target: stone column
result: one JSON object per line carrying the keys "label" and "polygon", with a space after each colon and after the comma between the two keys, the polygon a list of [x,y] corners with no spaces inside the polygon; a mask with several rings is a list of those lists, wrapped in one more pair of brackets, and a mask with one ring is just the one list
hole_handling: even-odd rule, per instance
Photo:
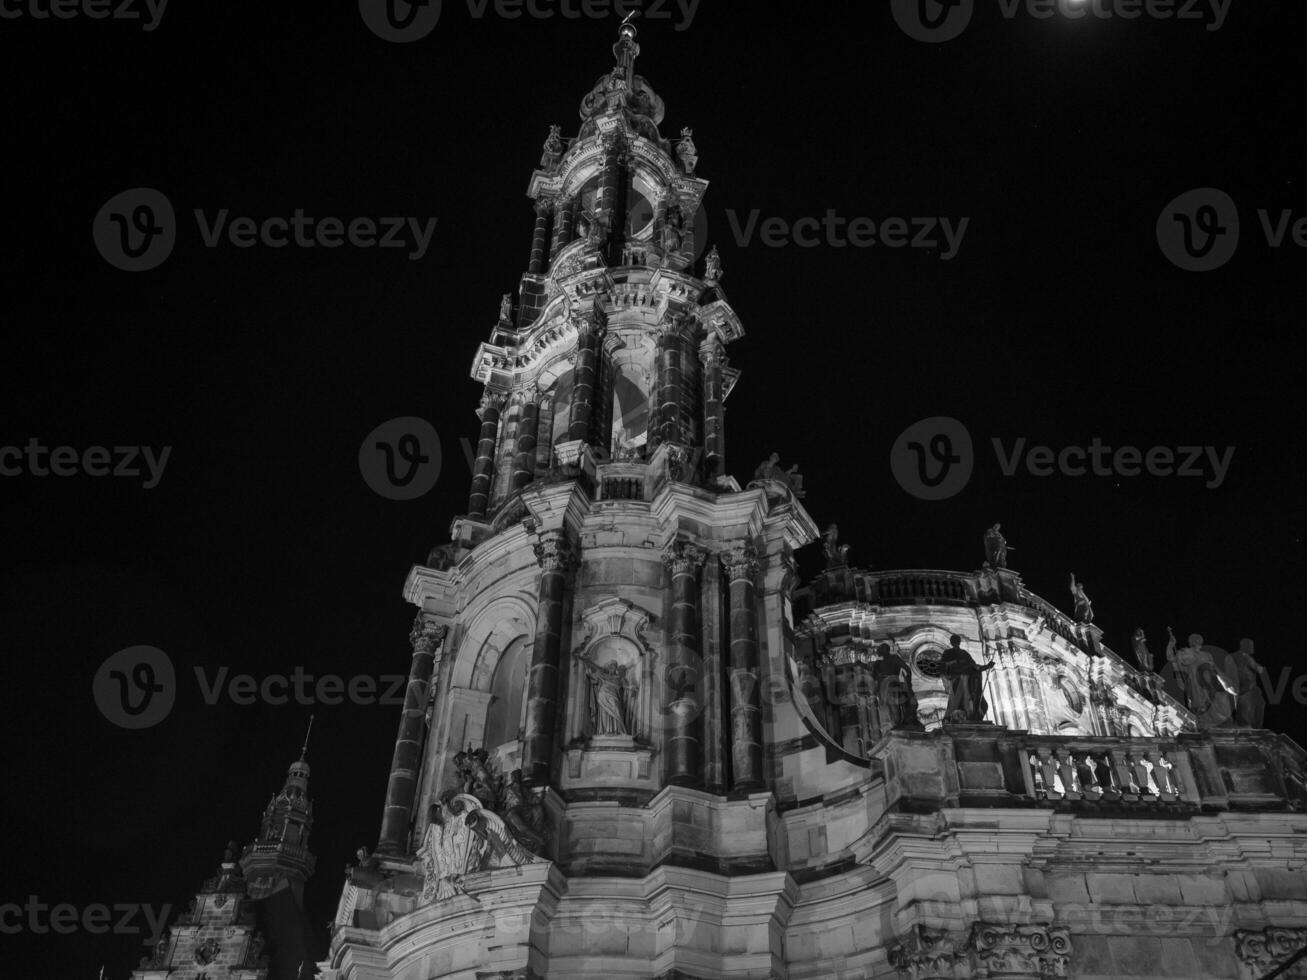
{"label": "stone column", "polygon": [[700,611],[703,645],[702,708],[704,720],[702,731],[702,744],[704,788],[711,792],[724,793],[727,785],[726,743],[728,738],[724,722],[722,679],[723,674],[722,651],[722,574],[719,562],[713,561],[705,564],[702,575]]}
{"label": "stone column", "polygon": [[754,550],[746,546],[724,554],[721,560],[729,578],[730,652],[728,662],[730,697],[732,779],[732,790],[752,790],[763,788],[762,750],[761,683],[756,619],[755,582],[759,567]]}
{"label": "stone column", "polygon": [[704,440],[704,474],[710,484],[725,473],[724,399],[723,375],[724,359],[724,348],[722,343],[715,335],[709,337],[700,348],[699,354],[703,367]]}
{"label": "stone column", "polygon": [[574,202],[571,198],[556,202],[552,243],[550,255],[551,262],[555,259],[560,251],[573,241],[574,227]]}
{"label": "stone column", "polygon": [[493,480],[494,460],[501,412],[505,398],[504,394],[487,388],[484,393],[478,413],[481,425],[467,516],[477,519],[485,519]]}
{"label": "stone column", "polygon": [[595,208],[596,218],[609,234],[603,249],[610,262],[615,250],[620,249],[621,227],[624,223],[623,217],[619,212],[621,176],[623,149],[617,136],[610,136],[603,139],[604,161],[600,176]]}
{"label": "stone column", "polygon": [[679,785],[700,784],[700,738],[702,727],[700,628],[698,569],[705,562],[706,550],[685,542],[678,542],[662,557],[671,574],[671,616],[669,626],[669,647],[666,679],[668,730],[665,750],[667,757],[666,771],[668,781]]}
{"label": "stone column", "polygon": [[528,272],[534,275],[539,275],[544,273],[546,266],[546,257],[549,241],[549,233],[550,221],[554,207],[554,201],[548,197],[536,201],[534,206],[536,214]]}
{"label": "stone column", "polygon": [[589,443],[591,439],[591,426],[597,374],[598,349],[601,330],[591,317],[577,319],[577,349],[568,437],[568,441],[580,441]]}
{"label": "stone column", "polygon": [[448,628],[419,613],[410,636],[413,651],[404,704],[392,761],[377,853],[397,855],[405,852],[415,795],[430,685]]}
{"label": "stone column", "polygon": [[538,395],[534,392],[526,394],[519,421],[511,488],[512,492],[520,491],[533,481],[535,472],[535,459],[538,434]]}
{"label": "stone column", "polygon": [[683,436],[681,428],[682,343],[681,328],[679,324],[670,324],[661,328],[658,337],[656,358],[658,366],[657,416],[659,442],[683,443]]}
{"label": "stone column", "polygon": [[537,624],[527,682],[527,704],[522,761],[523,781],[540,786],[549,784],[558,712],[559,677],[564,627],[564,603],[567,578],[575,559],[574,550],[563,531],[543,533],[535,548],[535,555],[542,569],[538,595]]}

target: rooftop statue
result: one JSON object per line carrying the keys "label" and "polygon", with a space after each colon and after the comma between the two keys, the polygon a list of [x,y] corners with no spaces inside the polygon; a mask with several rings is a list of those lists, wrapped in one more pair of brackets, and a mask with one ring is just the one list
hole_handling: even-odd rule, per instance
{"label": "rooftop statue", "polygon": [[713,246],[705,258],[705,265],[704,282],[710,285],[715,285],[721,282],[723,274],[720,257],[717,247]]}
{"label": "rooftop statue", "polygon": [[1184,704],[1198,717],[1200,729],[1228,726],[1234,715],[1234,707],[1227,683],[1221,676],[1211,652],[1204,647],[1204,638],[1199,634],[1189,634],[1187,647],[1177,648],[1177,641],[1172,629],[1168,626],[1167,662],[1174,670]]}
{"label": "rooftop statue", "polygon": [[988,569],[1007,569],[1007,555],[1009,548],[1006,540],[1000,532],[1001,524],[997,523],[986,531],[984,538],[984,543],[986,558],[983,568]]}
{"label": "rooftop statue", "polygon": [[1137,661],[1141,669],[1149,673],[1154,672],[1154,659],[1148,648],[1144,628],[1137,628],[1132,635],[1133,650]]}
{"label": "rooftop statue", "polygon": [[918,715],[918,704],[912,685],[911,671],[907,663],[897,653],[893,643],[887,642],[879,645],[876,650],[877,657],[872,666],[876,689],[882,713],[882,720],[887,720],[892,729],[908,728],[918,729],[922,727]]}
{"label": "rooftop statue", "polygon": [[847,556],[851,546],[838,544],[839,534],[837,524],[831,523],[823,534],[823,549],[825,556],[827,569],[847,566]]}
{"label": "rooftop statue", "polygon": [[676,148],[677,157],[685,171],[687,175],[693,176],[698,161],[697,150],[692,137],[694,132],[688,127],[682,129],[681,139]]}
{"label": "rooftop statue", "polygon": [[802,488],[803,477],[798,471],[798,465],[794,464],[787,470],[782,469],[780,462],[780,454],[773,452],[769,458],[759,465],[754,474],[754,482],[761,481],[772,481],[782,483],[792,491],[797,498],[802,498],[805,494]]}
{"label": "rooftop statue", "polygon": [[553,171],[561,159],[565,149],[561,136],[561,127],[557,125],[551,125],[549,134],[543,148],[543,153],[541,163],[541,168],[546,171]]}
{"label": "rooftop statue", "polygon": [[1070,576],[1070,590],[1074,603],[1074,617],[1077,622],[1083,624],[1091,624],[1093,620],[1093,614],[1092,603],[1085,592],[1082,583],[1078,583],[1073,572]]}
{"label": "rooftop statue", "polygon": [[1254,658],[1254,645],[1252,639],[1241,639],[1239,649],[1230,656],[1236,673],[1235,714],[1235,725],[1241,728],[1263,728],[1266,700],[1261,685],[1268,679],[1267,670]]}

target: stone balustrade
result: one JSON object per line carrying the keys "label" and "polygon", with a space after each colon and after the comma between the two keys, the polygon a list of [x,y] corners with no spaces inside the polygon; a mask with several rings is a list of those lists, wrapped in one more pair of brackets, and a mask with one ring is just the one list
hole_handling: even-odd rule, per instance
{"label": "stone balustrade", "polygon": [[1036,735],[985,724],[949,725],[930,733],[893,731],[870,754],[883,763],[890,807],[912,811],[943,807],[1115,807],[1205,810],[1307,809],[1304,772],[1307,753],[1288,738],[1263,730],[1215,730],[1163,738],[1122,738]]}

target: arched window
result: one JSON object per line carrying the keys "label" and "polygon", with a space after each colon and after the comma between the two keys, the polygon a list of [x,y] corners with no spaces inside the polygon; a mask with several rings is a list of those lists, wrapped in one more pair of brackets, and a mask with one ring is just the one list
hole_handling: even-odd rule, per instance
{"label": "arched window", "polygon": [[518,741],[522,720],[528,662],[526,637],[518,637],[505,650],[496,668],[491,684],[492,699],[487,716],[484,745],[487,750],[493,750],[506,743]]}

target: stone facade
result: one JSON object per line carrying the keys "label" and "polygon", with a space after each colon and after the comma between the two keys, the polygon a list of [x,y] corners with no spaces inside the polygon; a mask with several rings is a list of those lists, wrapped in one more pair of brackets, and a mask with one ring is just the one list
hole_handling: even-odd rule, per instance
{"label": "stone facade", "polygon": [[[469,509],[404,589],[417,611],[410,676],[377,848],[349,870],[322,975],[328,980],[473,980],[477,978],[793,978],[1225,978],[1258,976],[1297,953],[1307,928],[1307,823],[1303,749],[1266,730],[1207,728],[1153,676],[1104,646],[1099,628],[1036,597],[1001,560],[974,572],[856,570],[829,536],[827,571],[800,587],[794,553],[819,539],[798,473],[772,457],[744,488],[726,473],[724,403],[738,377],[724,352],[744,331],[722,288],[721,258],[710,252],[699,276],[694,223],[706,186],[688,129],[678,143],[662,138],[663,102],[635,71],[636,30],[625,24],[614,49],[618,63],[583,100],[580,134],[565,143],[555,128],[528,189],[536,205],[529,266],[474,358],[472,376],[484,386]],[[976,717],[957,707],[950,648],[980,667]]]}

